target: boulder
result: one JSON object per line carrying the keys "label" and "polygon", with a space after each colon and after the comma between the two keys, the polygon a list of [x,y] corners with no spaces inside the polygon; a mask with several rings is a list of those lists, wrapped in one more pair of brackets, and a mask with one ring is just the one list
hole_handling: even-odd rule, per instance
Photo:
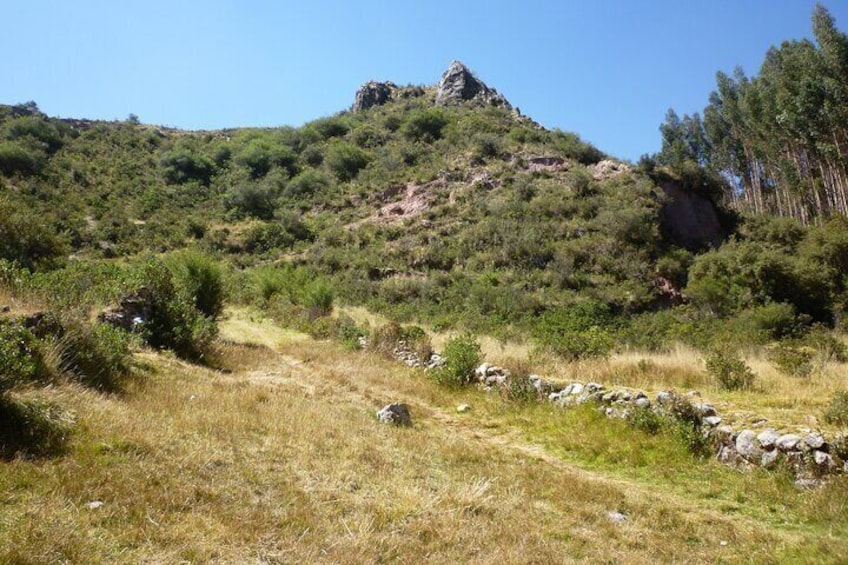
{"label": "boulder", "polygon": [[762,456],[760,465],[766,468],[771,468],[777,465],[780,456],[780,452],[777,449],[773,449],[765,452]]}
{"label": "boulder", "polygon": [[392,403],[377,411],[376,415],[379,421],[388,424],[399,426],[411,426],[412,424],[411,416],[407,405],[400,403]]}
{"label": "boulder", "polygon": [[121,300],[118,306],[112,307],[105,310],[98,315],[98,321],[112,325],[123,329],[129,332],[134,331],[140,325],[148,321],[153,310],[154,304],[153,293],[146,287],[142,287]]}
{"label": "boulder", "polygon": [[742,457],[750,462],[760,462],[763,452],[757,439],[755,432],[748,430],[742,430],[736,438],[735,443],[736,450]]}
{"label": "boulder", "polygon": [[757,439],[761,447],[766,450],[771,450],[775,448],[777,443],[781,436],[774,428],[769,428],[757,435]]}
{"label": "boulder", "polygon": [[458,61],[453,61],[443,74],[437,86],[436,99],[436,105],[453,105],[471,101],[476,101],[484,104],[503,107],[512,110],[511,104],[500,94],[496,90],[489,87],[477,78],[473,74],[465,65]]}
{"label": "boulder", "polygon": [[364,84],[357,90],[354,103],[351,109],[354,113],[385,104],[390,100],[397,87],[394,83],[388,82],[383,82],[369,81]]}
{"label": "boulder", "polygon": [[779,437],[776,441],[777,448],[784,452],[792,451],[796,449],[801,441],[801,439],[799,436],[792,434],[784,434]]}

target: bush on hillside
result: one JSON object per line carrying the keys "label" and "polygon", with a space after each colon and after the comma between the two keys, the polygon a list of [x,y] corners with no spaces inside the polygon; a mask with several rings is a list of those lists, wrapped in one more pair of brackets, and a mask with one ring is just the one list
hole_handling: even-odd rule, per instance
{"label": "bush on hillside", "polygon": [[461,386],[471,383],[474,378],[474,372],[480,361],[480,347],[473,334],[468,333],[448,339],[442,354],[446,364],[430,372],[433,379],[440,384],[450,386]]}
{"label": "bush on hillside", "polygon": [[827,423],[839,426],[844,428],[848,426],[848,390],[844,390],[836,393],[831,400],[824,414],[824,419]]}
{"label": "bush on hillside", "polygon": [[705,361],[707,372],[714,378],[721,389],[729,391],[742,390],[746,390],[752,388],[755,379],[755,375],[749,366],[741,359],[730,353],[718,350],[714,350],[705,356]]}
{"label": "bush on hillside", "polygon": [[169,267],[174,275],[176,283],[192,298],[194,305],[203,315],[212,319],[219,317],[223,310],[225,298],[222,271],[216,260],[212,257],[198,251],[186,250],[175,254],[169,257]]}

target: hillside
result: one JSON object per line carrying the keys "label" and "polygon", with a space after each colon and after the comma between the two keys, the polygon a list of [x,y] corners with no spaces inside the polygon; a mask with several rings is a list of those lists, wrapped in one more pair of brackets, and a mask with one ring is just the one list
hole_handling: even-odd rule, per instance
{"label": "hillside", "polygon": [[[121,123],[47,117],[32,103],[0,107],[0,487],[0,561],[19,562],[352,562],[394,560],[450,562],[599,561],[845,561],[848,369],[844,314],[848,289],[848,221],[838,215],[805,225],[791,218],[730,212],[721,175],[692,161],[623,163],[571,134],[538,125],[458,61],[432,86],[406,86],[369,80],[354,94],[352,108],[298,127],[184,131],[140,123],[134,116]],[[394,400],[410,405],[414,423],[409,430],[384,427],[372,413]]]}

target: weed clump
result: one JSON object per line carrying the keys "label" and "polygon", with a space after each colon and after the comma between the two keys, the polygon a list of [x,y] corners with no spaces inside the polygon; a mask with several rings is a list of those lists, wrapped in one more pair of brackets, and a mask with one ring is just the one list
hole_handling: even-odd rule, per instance
{"label": "weed clump", "polygon": [[824,414],[824,419],[827,423],[844,427],[848,427],[848,390],[844,390],[836,393],[832,399]]}
{"label": "weed clump", "polygon": [[755,379],[755,375],[749,366],[741,359],[730,353],[714,350],[707,354],[705,360],[707,372],[715,379],[720,388],[727,391],[744,390],[750,389],[753,385]]}

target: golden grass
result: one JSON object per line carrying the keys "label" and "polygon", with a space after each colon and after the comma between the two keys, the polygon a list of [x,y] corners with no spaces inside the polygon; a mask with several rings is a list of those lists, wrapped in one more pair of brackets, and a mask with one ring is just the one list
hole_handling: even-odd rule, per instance
{"label": "golden grass", "polygon": [[[798,493],[783,478],[756,474],[745,478],[714,463],[697,462],[662,438],[649,438],[620,427],[599,425],[590,413],[551,412],[550,405],[513,407],[479,391],[441,389],[419,373],[378,357],[290,335],[266,334],[264,322],[234,311],[221,332],[232,341],[259,333],[261,344],[225,347],[236,370],[228,375],[186,364],[168,355],[140,354],[154,372],[124,398],[105,396],[71,386],[41,392],[73,408],[81,425],[68,456],[46,461],[15,461],[0,465],[0,562],[147,563],[363,563],[379,562],[488,563],[610,562],[622,563],[693,562],[764,562],[792,559],[840,562],[847,559],[845,485],[838,481],[820,493]],[[374,421],[373,410],[392,400],[410,403],[415,424],[410,430],[387,427]],[[615,525],[607,516],[615,510],[627,514],[628,521]],[[463,401],[474,406],[470,413],[457,414],[453,408]]]}

